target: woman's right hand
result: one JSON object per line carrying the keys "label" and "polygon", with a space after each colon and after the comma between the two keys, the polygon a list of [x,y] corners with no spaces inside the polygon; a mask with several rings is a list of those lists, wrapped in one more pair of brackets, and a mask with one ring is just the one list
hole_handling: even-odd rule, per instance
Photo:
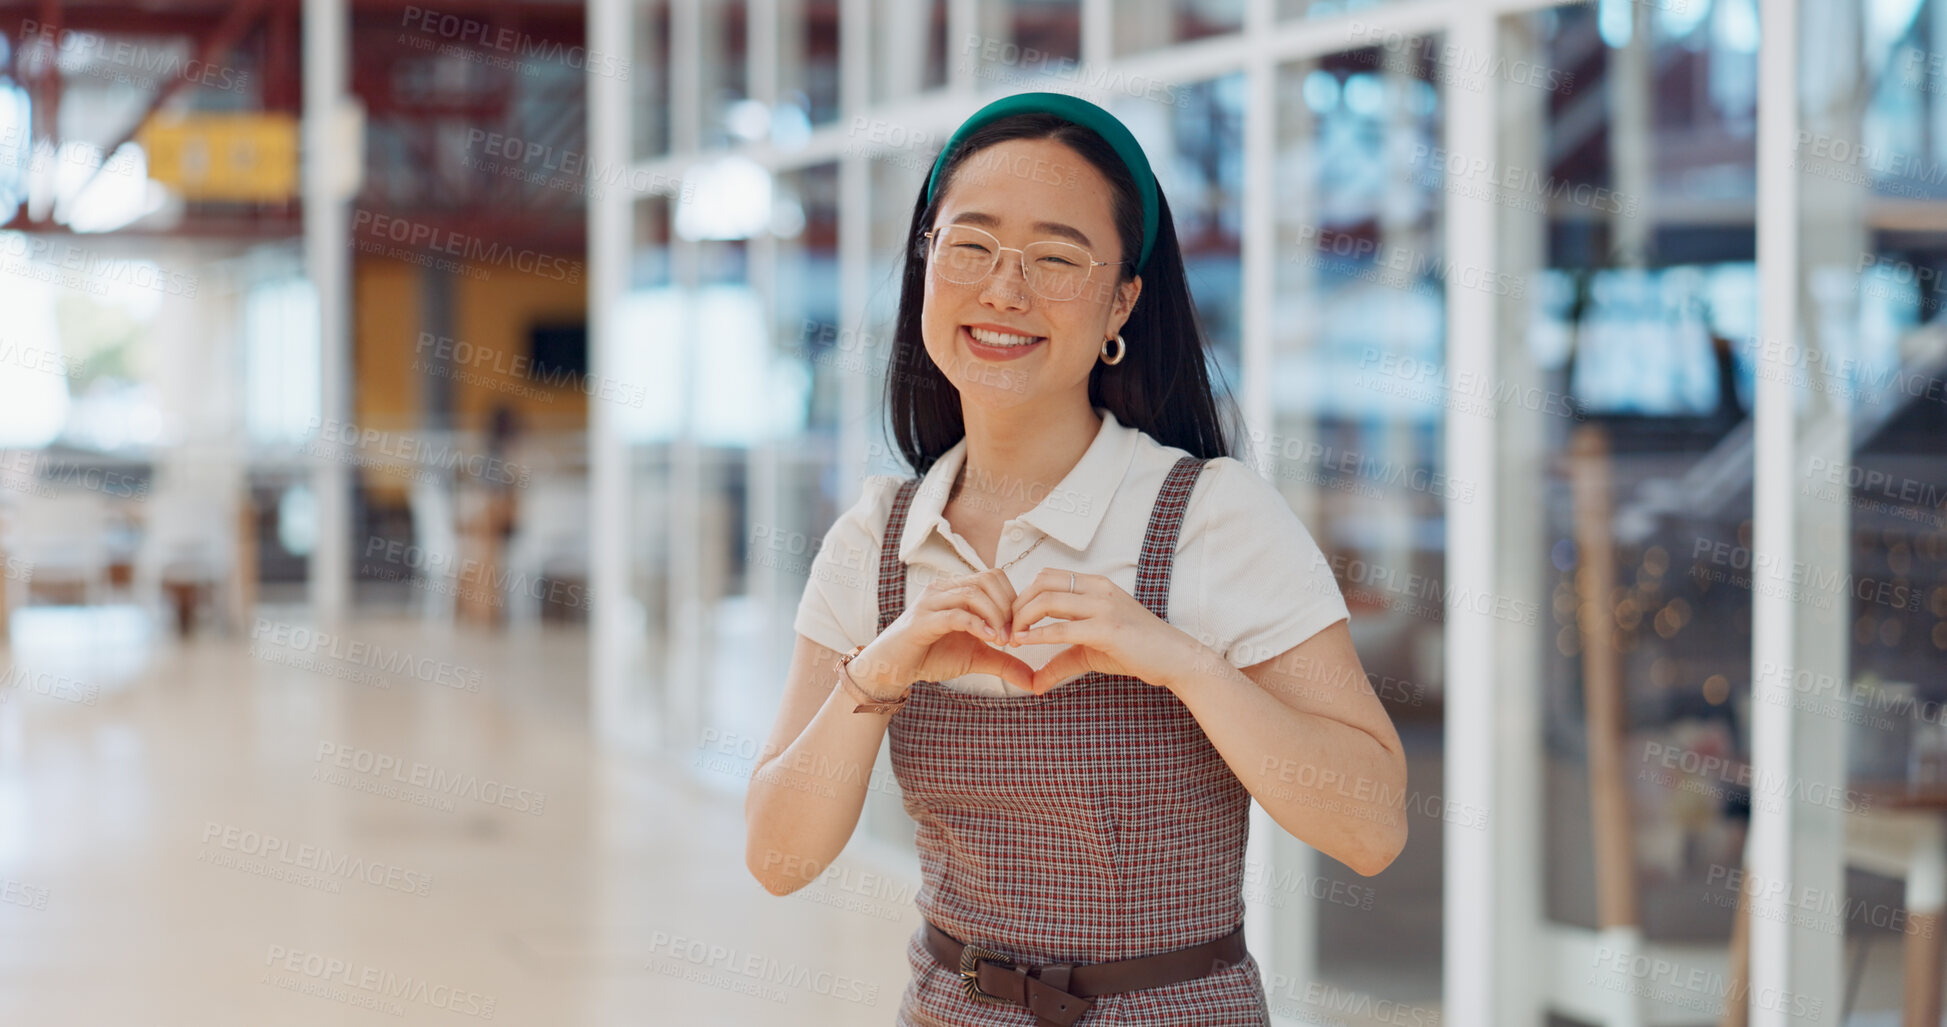
{"label": "woman's right hand", "polygon": [[870,694],[890,699],[903,694],[914,681],[944,681],[972,673],[991,674],[1023,689],[1031,688],[1033,671],[1024,661],[997,646],[1005,643],[1016,593],[1002,570],[992,569],[965,577],[936,579],[926,585],[917,601],[902,613],[848,665],[855,681]]}

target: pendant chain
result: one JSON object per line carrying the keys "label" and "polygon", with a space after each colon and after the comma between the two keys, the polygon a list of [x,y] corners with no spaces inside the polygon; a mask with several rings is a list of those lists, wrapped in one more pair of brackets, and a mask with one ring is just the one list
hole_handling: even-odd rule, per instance
{"label": "pendant chain", "polygon": [[[998,570],[1004,571],[1019,562],[1035,550],[1048,536],[1044,534],[1031,545],[1012,559],[1001,565]],[[965,475],[966,467],[964,461],[955,478],[954,484],[948,498],[949,503],[958,495]],[[955,549],[955,554],[971,569],[978,573],[980,569]]]}

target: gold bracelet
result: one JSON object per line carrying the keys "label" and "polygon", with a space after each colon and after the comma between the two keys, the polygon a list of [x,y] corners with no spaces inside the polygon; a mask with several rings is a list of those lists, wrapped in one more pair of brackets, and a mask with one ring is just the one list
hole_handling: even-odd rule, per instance
{"label": "gold bracelet", "polygon": [[850,652],[840,655],[836,661],[835,668],[840,683],[850,695],[859,701],[852,712],[859,713],[884,713],[888,715],[895,713],[905,705],[910,698],[910,687],[897,699],[883,700],[869,694],[851,678],[847,665],[864,650],[865,645],[859,645]]}

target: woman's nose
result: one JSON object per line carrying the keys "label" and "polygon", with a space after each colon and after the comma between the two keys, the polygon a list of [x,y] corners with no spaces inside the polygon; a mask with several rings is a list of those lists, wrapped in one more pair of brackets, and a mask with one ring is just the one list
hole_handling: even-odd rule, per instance
{"label": "woman's nose", "polygon": [[982,284],[982,299],[1013,307],[1024,308],[1028,301],[1028,293],[1019,253],[1010,258],[1006,255],[1015,251],[1003,248],[999,253],[996,265]]}

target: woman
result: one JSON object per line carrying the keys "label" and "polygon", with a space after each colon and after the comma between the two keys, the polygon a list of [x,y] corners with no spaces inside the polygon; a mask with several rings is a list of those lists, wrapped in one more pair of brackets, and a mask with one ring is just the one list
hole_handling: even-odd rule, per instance
{"label": "woman", "polygon": [[1259,967],[1243,948],[1241,890],[1250,797],[1292,834],[1367,876],[1385,868],[1404,846],[1405,765],[1400,743],[1350,644],[1344,603],[1315,543],[1274,488],[1229,454],[1168,208],[1137,142],[1108,111],[1067,95],[1031,92],[988,104],[950,137],[915,205],[886,393],[896,441],[921,479],[874,478],[823,541],[800,605],[788,690],[747,795],[748,867],[773,894],[791,893],[833,861],[854,831],[883,735],[916,833],[924,880],[916,901],[927,920],[906,947],[913,976],[901,999],[900,1025],[1151,1024],[1268,1025]]}

